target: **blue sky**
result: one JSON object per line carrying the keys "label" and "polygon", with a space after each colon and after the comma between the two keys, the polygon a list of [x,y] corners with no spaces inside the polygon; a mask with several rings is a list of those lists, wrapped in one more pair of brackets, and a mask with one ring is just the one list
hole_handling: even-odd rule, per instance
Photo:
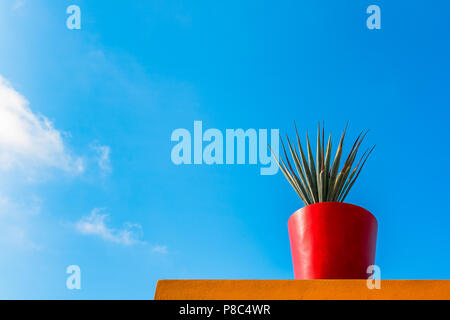
{"label": "blue sky", "polygon": [[[174,143],[169,139],[176,128],[193,129],[194,120],[201,120],[205,129],[251,128],[280,129],[281,134],[293,132],[293,121],[313,135],[317,121],[324,121],[336,139],[349,119],[349,136],[355,136],[361,129],[371,128],[367,143],[378,145],[347,200],[368,209],[378,218],[379,230],[376,262],[384,279],[449,279],[450,256],[448,188],[448,143],[450,47],[447,40],[449,3],[445,1],[371,1],[281,1],[266,4],[259,1],[97,1],[3,0],[0,4],[0,122],[0,298],[35,298],[90,299],[125,298],[152,299],[157,279],[212,278],[241,279],[293,279],[287,227],[288,217],[302,205],[281,174],[261,176],[258,165],[173,165],[170,156]],[[367,30],[365,10],[372,3],[381,7],[382,30]],[[66,7],[76,3],[82,11],[82,30],[66,29]],[[82,273],[82,290],[66,289],[66,269],[70,265],[79,265]]]}

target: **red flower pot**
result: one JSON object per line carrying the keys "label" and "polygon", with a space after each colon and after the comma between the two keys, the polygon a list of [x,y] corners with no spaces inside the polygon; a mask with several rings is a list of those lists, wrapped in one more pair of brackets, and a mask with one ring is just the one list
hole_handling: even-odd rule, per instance
{"label": "red flower pot", "polygon": [[356,205],[336,202],[325,202],[310,205],[300,209],[291,216],[288,222],[288,226],[295,279],[364,279],[368,278],[367,267],[374,264],[377,233],[377,220],[370,212]]}

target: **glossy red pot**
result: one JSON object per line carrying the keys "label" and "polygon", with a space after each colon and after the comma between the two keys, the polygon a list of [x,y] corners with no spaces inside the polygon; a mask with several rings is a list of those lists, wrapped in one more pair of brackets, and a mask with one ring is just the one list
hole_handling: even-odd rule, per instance
{"label": "glossy red pot", "polygon": [[356,205],[336,202],[324,202],[310,205],[300,209],[293,214],[288,221],[288,225],[295,279],[368,279],[367,266],[374,265],[377,233],[377,220],[370,212]]}

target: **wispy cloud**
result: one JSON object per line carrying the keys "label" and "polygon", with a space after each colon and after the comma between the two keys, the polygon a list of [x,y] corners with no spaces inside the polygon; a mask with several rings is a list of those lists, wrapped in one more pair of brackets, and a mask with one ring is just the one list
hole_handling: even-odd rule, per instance
{"label": "wispy cloud", "polygon": [[109,218],[109,214],[102,214],[103,209],[96,208],[92,210],[90,215],[84,217],[75,224],[76,230],[82,234],[97,236],[106,241],[127,245],[131,245],[144,242],[140,241],[139,239],[142,233],[142,227],[137,224],[125,223],[123,229],[116,229],[112,228],[107,225]]}
{"label": "wispy cloud", "polygon": [[34,114],[29,107],[29,102],[9,84],[7,80],[0,76],[0,170],[6,170],[14,168],[27,169],[36,169],[42,167],[50,167],[78,173],[84,170],[83,158],[79,157],[73,157],[68,151],[63,140],[61,132],[54,128],[53,123],[46,116]]}
{"label": "wispy cloud", "polygon": [[92,143],[91,147],[96,153],[96,160],[98,165],[104,172],[109,173],[112,171],[111,162],[110,158],[111,150],[109,146],[104,146],[97,143]]}
{"label": "wispy cloud", "polygon": [[163,245],[157,245],[152,248],[152,252],[162,254],[168,254],[168,250],[167,246]]}

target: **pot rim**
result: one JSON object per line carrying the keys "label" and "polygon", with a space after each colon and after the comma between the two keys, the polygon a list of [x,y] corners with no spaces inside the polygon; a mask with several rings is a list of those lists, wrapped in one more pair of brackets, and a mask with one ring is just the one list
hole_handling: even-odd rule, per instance
{"label": "pot rim", "polygon": [[365,213],[372,217],[378,227],[378,222],[376,218],[371,212],[364,208],[360,206],[353,204],[349,203],[332,201],[327,201],[329,202],[321,202],[308,205],[301,208],[297,210],[289,217],[288,222],[292,219],[294,215],[297,215],[302,213],[305,208],[313,207],[314,206],[328,204],[332,205],[349,206],[355,207],[361,209],[361,212]]}

